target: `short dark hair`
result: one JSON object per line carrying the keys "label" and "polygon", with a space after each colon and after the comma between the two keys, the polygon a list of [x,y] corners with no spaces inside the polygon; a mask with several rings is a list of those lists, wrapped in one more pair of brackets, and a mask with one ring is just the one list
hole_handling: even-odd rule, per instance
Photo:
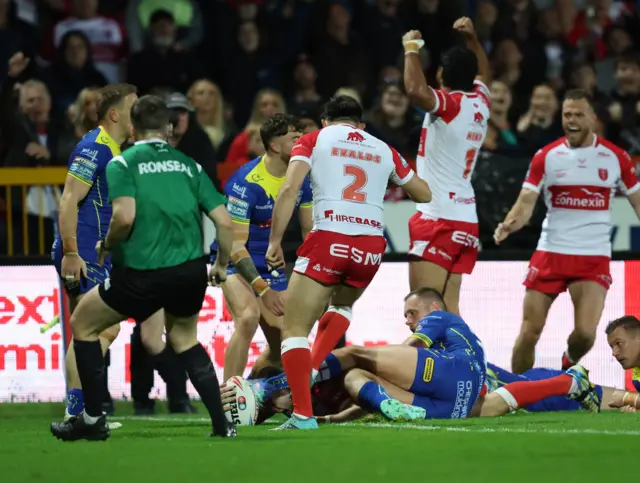
{"label": "short dark hair", "polygon": [[332,122],[342,120],[354,122],[358,124],[361,122],[363,115],[362,107],[358,101],[350,96],[342,95],[332,97],[325,105],[322,119]]}
{"label": "short dark hair", "polygon": [[108,111],[119,104],[129,95],[137,93],[137,87],[131,84],[122,83],[118,84],[110,84],[98,90],[98,95],[96,111],[98,120],[103,120],[107,115]]}
{"label": "short dark hair", "polygon": [[285,135],[291,131],[303,132],[304,129],[299,120],[299,119],[292,115],[284,114],[279,113],[274,115],[265,121],[261,126],[260,131],[260,135],[265,151],[268,151],[270,143],[276,138]]}
{"label": "short dark hair", "polygon": [[131,122],[135,130],[139,132],[160,131],[166,128],[169,123],[170,117],[170,111],[167,107],[165,101],[158,96],[146,95],[136,101],[131,110]]}
{"label": "short dark hair", "polygon": [[616,60],[616,68],[621,64],[633,64],[637,67],[640,67],[640,52],[635,51],[633,47],[629,47],[622,52]]}
{"label": "short dark hair", "polygon": [[427,287],[423,287],[412,291],[404,297],[404,301],[406,301],[410,298],[414,296],[425,300],[431,302],[436,302],[440,303],[445,311],[447,310],[442,294],[438,290],[431,288]]}
{"label": "short dark hair", "polygon": [[605,330],[606,335],[610,335],[614,331],[619,328],[622,328],[626,330],[640,330],[640,321],[637,317],[630,315],[626,315],[610,322],[609,323]]}
{"label": "short dark hair", "polygon": [[173,14],[169,11],[165,9],[156,9],[151,15],[149,19],[149,24],[152,25],[164,20],[169,22],[174,23],[175,21]]}
{"label": "short dark hair", "polygon": [[570,89],[565,93],[564,100],[585,100],[590,103],[590,98],[589,94],[586,90],[577,88],[575,89]]}
{"label": "short dark hair", "polygon": [[474,81],[478,73],[478,61],[476,56],[469,48],[462,46],[454,46],[443,54],[441,62],[442,70],[442,81],[443,85],[452,90],[469,91],[473,90]]}

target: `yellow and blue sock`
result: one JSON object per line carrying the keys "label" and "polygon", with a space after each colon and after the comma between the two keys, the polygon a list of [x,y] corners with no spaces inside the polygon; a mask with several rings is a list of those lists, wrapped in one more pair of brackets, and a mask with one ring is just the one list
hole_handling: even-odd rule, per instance
{"label": "yellow and blue sock", "polygon": [[84,398],[82,389],[71,389],[67,394],[67,410],[68,414],[72,416],[76,416],[82,413],[84,409]]}
{"label": "yellow and blue sock", "polygon": [[382,386],[372,381],[368,381],[363,385],[358,394],[358,400],[361,406],[366,409],[380,411],[382,402],[391,398]]}

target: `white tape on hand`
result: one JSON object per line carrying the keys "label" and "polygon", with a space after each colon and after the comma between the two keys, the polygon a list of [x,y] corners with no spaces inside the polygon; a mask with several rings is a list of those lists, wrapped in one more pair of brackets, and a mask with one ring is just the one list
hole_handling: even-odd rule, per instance
{"label": "white tape on hand", "polygon": [[417,45],[418,49],[420,49],[424,47],[425,43],[423,39],[414,39],[416,40],[403,41],[403,46],[405,46],[405,47],[409,44],[414,43]]}

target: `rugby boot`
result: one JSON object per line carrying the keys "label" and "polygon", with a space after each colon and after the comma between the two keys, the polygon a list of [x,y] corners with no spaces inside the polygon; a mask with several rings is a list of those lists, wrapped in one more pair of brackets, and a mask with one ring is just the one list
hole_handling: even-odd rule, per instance
{"label": "rugby boot", "polygon": [[86,423],[82,414],[72,417],[68,421],[58,422],[52,422],[50,428],[52,433],[57,439],[65,441],[76,441],[82,439],[93,441],[105,441],[110,435],[110,430],[107,424],[106,415],[101,415],[95,423],[91,424]]}
{"label": "rugby boot", "polygon": [[422,408],[410,405],[404,404],[397,400],[391,398],[383,401],[380,405],[380,410],[384,416],[393,421],[405,421],[423,420],[426,416],[426,411]]}

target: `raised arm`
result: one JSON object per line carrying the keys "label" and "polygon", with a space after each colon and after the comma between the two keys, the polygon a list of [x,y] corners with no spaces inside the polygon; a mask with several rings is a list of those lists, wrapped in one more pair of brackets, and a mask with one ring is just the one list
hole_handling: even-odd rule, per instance
{"label": "raised arm", "polygon": [[462,34],[465,40],[467,48],[474,52],[478,61],[478,74],[476,78],[488,86],[491,82],[492,78],[491,70],[488,58],[476,34],[473,23],[469,17],[462,17],[454,23],[453,28]]}
{"label": "raised arm", "polygon": [[405,54],[404,71],[404,84],[407,95],[412,104],[428,112],[433,111],[437,106],[437,101],[435,93],[428,84],[422,68],[422,65],[419,53],[420,49],[424,44],[421,33],[415,29],[406,33],[403,37],[403,45]]}

